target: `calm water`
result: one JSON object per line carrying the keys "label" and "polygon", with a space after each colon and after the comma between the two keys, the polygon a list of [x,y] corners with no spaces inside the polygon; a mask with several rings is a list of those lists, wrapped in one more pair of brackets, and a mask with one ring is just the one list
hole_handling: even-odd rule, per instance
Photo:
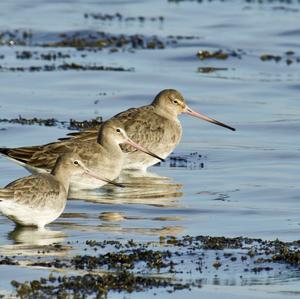
{"label": "calm water", "polygon": [[[4,67],[44,65],[44,60],[17,60],[14,52],[26,50],[48,53],[52,48],[39,48],[36,44],[55,40],[60,33],[73,31],[88,32],[102,31],[114,34],[142,34],[147,37],[155,35],[165,41],[169,35],[193,36],[193,39],[179,39],[177,44],[167,45],[165,49],[128,51],[127,49],[112,54],[108,48],[98,52],[78,51],[73,48],[55,49],[71,56],[62,61],[110,66],[134,67],[135,72],[83,71],[24,72],[0,71],[0,118],[29,117],[53,117],[60,120],[79,119],[90,119],[100,115],[105,119],[127,108],[148,104],[161,89],[174,88],[181,91],[192,108],[238,128],[234,132],[185,116],[181,116],[184,132],[181,144],[176,148],[175,155],[201,154],[202,158],[189,157],[189,167],[172,167],[168,164],[152,168],[148,178],[125,178],[137,184],[134,190],[104,190],[72,195],[63,216],[49,226],[49,235],[43,236],[36,233],[14,232],[14,225],[4,217],[0,215],[0,235],[1,253],[12,254],[22,251],[29,258],[33,254],[32,247],[57,242],[74,244],[64,253],[68,256],[82,251],[80,245],[87,239],[155,240],[162,235],[183,235],[246,236],[267,239],[300,240],[299,166],[300,158],[300,107],[299,96],[300,63],[295,62],[300,54],[300,32],[299,28],[300,6],[297,1],[287,4],[276,1],[272,3],[259,4],[242,1],[202,1],[169,2],[165,0],[158,1],[45,1],[13,1],[0,2],[0,30],[32,30],[35,46],[29,47],[4,45],[0,47],[0,65]],[[235,298],[286,297],[300,291],[300,278],[288,278],[284,275],[269,283],[239,284],[229,287],[222,283],[216,286],[210,281],[201,289],[190,292],[179,291],[177,296],[206,296]],[[64,127],[21,126],[16,124],[0,123],[1,146],[35,145],[52,141],[68,132]],[[9,280],[14,279],[22,280],[40,276],[47,271],[0,266],[0,288],[9,290]],[[27,175],[27,171],[1,157],[1,187],[17,178]],[[114,14],[118,12],[127,17],[145,16],[147,21],[102,21],[84,17],[84,12]],[[200,50],[216,51],[220,49],[229,52],[241,49],[241,58],[230,57],[226,60],[211,59],[202,61],[195,54]],[[280,62],[260,60],[263,53],[284,56]],[[198,67],[217,67],[226,69],[208,73],[198,72]],[[287,51],[293,51],[292,64],[286,65]],[[152,21],[146,18],[164,16],[164,21]],[[139,298],[138,293],[129,298]],[[166,299],[171,295],[163,293]]]}

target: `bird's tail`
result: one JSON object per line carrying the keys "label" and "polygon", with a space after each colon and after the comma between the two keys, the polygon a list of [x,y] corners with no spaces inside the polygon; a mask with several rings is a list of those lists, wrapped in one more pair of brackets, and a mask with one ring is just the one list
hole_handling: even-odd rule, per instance
{"label": "bird's tail", "polygon": [[7,156],[9,154],[10,148],[0,148],[0,154],[6,155]]}
{"label": "bird's tail", "polygon": [[14,190],[13,190],[9,188],[0,188],[0,201],[4,201],[10,199],[14,197]]}

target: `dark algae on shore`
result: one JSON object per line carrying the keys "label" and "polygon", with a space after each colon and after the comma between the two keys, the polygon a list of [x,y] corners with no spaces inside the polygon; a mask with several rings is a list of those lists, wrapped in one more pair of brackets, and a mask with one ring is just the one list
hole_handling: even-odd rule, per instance
{"label": "dark algae on shore", "polygon": [[169,293],[174,292],[177,290],[189,289],[195,286],[201,287],[202,284],[177,282],[167,278],[149,277],[135,275],[127,271],[123,271],[113,274],[94,275],[90,274],[72,276],[51,276],[47,278],[43,278],[26,283],[20,283],[16,281],[12,281],[12,285],[16,290],[17,296],[24,298],[87,298],[91,296],[94,298],[107,298],[107,294],[110,292],[124,292],[128,293],[137,292],[143,292],[154,289],[161,288],[167,288]]}
{"label": "dark algae on shore", "polygon": [[[91,296],[99,298],[105,298],[109,292],[123,292],[128,293],[150,291],[155,293],[157,289],[173,292],[184,289],[201,288],[205,282],[202,276],[209,275],[210,272],[216,273],[215,277],[232,268],[239,276],[241,280],[248,272],[256,274],[262,272],[274,273],[288,269],[300,270],[300,241],[289,242],[273,241],[240,237],[234,238],[203,236],[184,236],[179,238],[171,237],[160,237],[158,241],[144,242],[109,240],[103,241],[89,240],[85,242],[86,250],[95,254],[78,255],[71,258],[57,259],[52,259],[41,254],[39,261],[27,264],[27,267],[34,267],[56,269],[68,269],[69,275],[61,275],[52,273],[47,277],[24,282],[14,280],[10,282],[17,294],[22,298],[49,298],[54,296],[60,298],[85,298]],[[18,265],[18,257],[4,257],[0,263],[12,265]],[[105,253],[97,253],[102,251],[109,251]]]}

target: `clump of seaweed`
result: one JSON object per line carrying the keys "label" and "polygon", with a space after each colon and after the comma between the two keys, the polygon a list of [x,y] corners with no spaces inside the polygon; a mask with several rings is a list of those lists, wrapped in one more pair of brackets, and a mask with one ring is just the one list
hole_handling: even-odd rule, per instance
{"label": "clump of seaweed", "polygon": [[102,117],[96,117],[96,118],[89,120],[85,120],[81,121],[73,119],[70,119],[68,129],[73,130],[81,130],[91,128],[93,128],[100,125],[102,122]]}
{"label": "clump of seaweed", "polygon": [[164,17],[163,16],[153,17],[148,17],[142,16],[132,17],[125,16],[118,12],[114,14],[93,13],[85,13],[83,17],[87,19],[90,18],[97,20],[104,21],[120,21],[126,22],[137,21],[141,23],[148,21],[154,22],[157,21],[162,22],[164,21]]}
{"label": "clump of seaweed", "polygon": [[[300,250],[298,249],[291,248],[290,244],[287,244],[278,240],[276,240],[274,244],[276,249],[276,253],[272,256],[272,260],[275,261],[286,262],[293,265],[300,265]],[[299,242],[298,240],[297,244],[297,246]]]}
{"label": "clump of seaweed", "polygon": [[52,118],[43,119],[35,117],[33,118],[25,118],[20,115],[19,116],[18,118],[7,119],[5,118],[0,120],[1,123],[5,122],[8,123],[13,123],[23,125],[37,125],[52,126],[56,126],[58,122],[56,119]]}
{"label": "clump of seaweed", "polygon": [[299,1],[297,0],[244,0],[245,2],[250,3],[267,4],[272,4],[276,3],[287,4],[299,3]]}
{"label": "clump of seaweed", "polygon": [[196,54],[199,59],[202,60],[212,59],[225,60],[231,57],[241,58],[242,54],[242,51],[240,50],[235,51],[235,50],[230,51],[226,51],[219,49],[221,50],[213,51],[203,50],[199,50],[197,54]]}
{"label": "clump of seaweed", "polygon": [[19,59],[24,60],[28,59],[43,60],[48,60],[48,61],[60,59],[64,59],[71,58],[71,55],[68,53],[63,53],[59,51],[50,51],[46,53],[41,53],[37,51],[33,51],[25,50],[23,51],[16,51],[16,58]]}
{"label": "clump of seaweed", "polygon": [[189,2],[196,2],[200,4],[206,2],[215,2],[220,1],[218,2],[223,2],[226,0],[205,0],[207,1],[203,0],[168,0],[168,2],[174,3]]}
{"label": "clump of seaweed", "polygon": [[216,67],[198,67],[197,72],[202,73],[213,73],[219,71],[224,71],[228,70],[228,68]]}
{"label": "clump of seaweed", "polygon": [[90,270],[100,268],[107,265],[108,270],[115,269],[119,270],[123,270],[134,269],[136,263],[141,262],[145,262],[147,267],[151,269],[155,268],[158,272],[162,268],[170,267],[170,263],[166,260],[173,255],[168,251],[159,251],[151,250],[143,248],[135,248],[129,253],[125,251],[111,252],[97,256],[76,256],[71,260],[71,264],[77,269],[86,269]]}
{"label": "clump of seaweed", "polygon": [[61,125],[71,130],[79,130],[91,128],[99,125],[103,122],[101,117],[97,117],[93,119],[80,121],[80,120],[71,119],[68,121],[60,121],[56,119],[52,118],[48,118],[44,119],[35,117],[33,118],[25,118],[20,115],[18,118],[6,119],[7,118],[1,119],[0,118],[0,123],[11,123],[23,125],[30,125],[51,126],[56,126]]}
{"label": "clump of seaweed", "polygon": [[127,271],[122,271],[114,274],[108,273],[110,274],[97,275],[87,274],[79,276],[55,276],[51,275],[47,278],[43,278],[29,282],[22,283],[15,281],[10,282],[16,290],[17,296],[24,298],[43,298],[47,297],[66,298],[84,298],[93,296],[95,298],[107,298],[107,294],[110,292],[125,292],[129,293],[136,292],[140,292],[156,288],[167,288],[170,293],[177,291],[175,290],[189,289],[192,287],[201,287],[201,283],[185,283],[181,281],[175,281],[168,278],[150,277],[135,275]]}
{"label": "clump of seaweed", "polygon": [[[299,3],[299,1],[297,0],[243,0],[247,3],[252,4],[273,4],[277,3],[284,4],[292,4]],[[224,2],[227,0],[168,0],[168,2],[172,3],[191,2],[196,2],[200,4],[203,3]]]}
{"label": "clump of seaweed", "polygon": [[[52,41],[46,42],[40,39],[41,34],[38,35],[30,31],[14,30],[12,31],[6,31],[0,32],[0,45],[6,45],[13,46],[17,45],[22,46],[58,47],[68,47],[75,48],[78,50],[86,50],[97,51],[105,48],[124,49],[161,49],[165,48],[167,43],[172,41],[165,41],[155,36],[147,36],[140,34],[129,35],[119,34],[112,34],[104,32],[94,31],[82,31],[53,33]],[[20,56],[26,58],[31,55],[29,51]]]}
{"label": "clump of seaweed", "polygon": [[289,65],[293,63],[300,63],[300,57],[295,55],[295,52],[290,50],[281,55],[267,54],[262,54],[260,57],[261,61],[273,61],[277,62],[277,63],[281,61],[285,61],[287,65]]}
{"label": "clump of seaweed", "polygon": [[165,48],[165,43],[156,36],[147,37],[142,35],[137,34],[133,35],[116,35],[110,34],[103,32],[93,32],[88,34],[84,34],[80,32],[76,32],[71,34],[64,33],[59,35],[61,39],[60,41],[49,42],[41,44],[41,46],[46,47],[72,47],[78,49],[86,49],[91,48],[95,50],[99,50],[110,47],[116,49],[125,47],[133,49],[161,49]]}
{"label": "clump of seaweed", "polygon": [[165,162],[159,162],[153,166],[158,167],[175,167],[195,169],[204,168],[203,156],[200,153],[196,152],[191,152],[193,153],[185,154],[176,154],[172,153],[169,157],[167,157]]}
{"label": "clump of seaweed", "polygon": [[86,65],[75,63],[63,63],[65,64],[55,65],[56,64],[39,66],[19,67],[5,67],[0,65],[0,71],[22,72],[38,72],[45,71],[43,72],[60,71],[67,71],[71,70],[82,71],[108,71],[129,72],[133,72],[135,68],[114,67],[110,66],[96,65]]}
{"label": "clump of seaweed", "polygon": [[0,265],[19,265],[19,262],[14,260],[13,259],[8,257],[4,257],[3,259],[0,259]]}
{"label": "clump of seaweed", "polygon": [[[79,270],[81,275],[54,276],[50,274],[48,278],[43,278],[26,282],[11,281],[18,297],[29,298],[60,297],[60,298],[77,296],[81,297],[90,296],[101,298],[111,292],[140,292],[155,288],[165,288],[168,292],[195,287],[201,287],[201,283],[195,279],[186,281],[175,279],[170,279],[160,274],[182,274],[184,269],[188,273],[193,270],[201,272],[206,271],[222,271],[232,263],[236,272],[239,260],[241,274],[247,272],[251,273],[268,272],[273,270],[275,263],[294,267],[296,271],[300,265],[300,241],[284,242],[278,240],[272,241],[240,237],[233,238],[204,236],[191,236],[187,235],[179,238],[172,236],[159,238],[159,243],[151,242],[141,243],[131,240],[124,242],[116,240],[101,241],[93,240],[86,241],[87,248],[84,250],[93,249],[95,255],[79,255],[66,259],[59,259],[55,258],[49,261],[41,260],[28,265],[32,267],[43,267],[53,269]],[[18,257],[9,258],[2,257],[3,264],[18,265]],[[98,249],[110,249],[107,253],[96,254]],[[190,267],[184,268],[188,262]],[[210,255],[214,259],[207,259]],[[161,276],[155,276],[158,272]]]}
{"label": "clump of seaweed", "polygon": [[0,45],[7,45],[11,46],[18,45],[24,46],[30,44],[32,37],[32,32],[27,30],[19,30],[17,29],[13,31],[1,31],[0,34]]}

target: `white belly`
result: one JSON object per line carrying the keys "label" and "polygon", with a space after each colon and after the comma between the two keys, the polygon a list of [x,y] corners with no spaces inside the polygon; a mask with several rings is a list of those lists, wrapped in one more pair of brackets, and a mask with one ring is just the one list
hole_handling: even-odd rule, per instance
{"label": "white belly", "polygon": [[[123,169],[133,170],[137,170],[146,171],[148,167],[152,166],[160,162],[160,160],[143,153],[139,152],[135,152],[133,153],[129,153],[127,154],[124,162]],[[164,152],[160,151],[160,153],[155,152],[155,154],[159,155],[160,157],[164,159],[166,158],[172,153],[175,146],[169,150]]]}
{"label": "white belly", "polygon": [[59,217],[64,210],[65,206],[59,209],[50,209],[46,207],[42,209],[35,209],[26,205],[19,204],[14,202],[10,200],[2,200],[0,203],[0,210],[3,214],[16,223],[23,226],[34,226],[42,228],[47,224],[52,222]]}

